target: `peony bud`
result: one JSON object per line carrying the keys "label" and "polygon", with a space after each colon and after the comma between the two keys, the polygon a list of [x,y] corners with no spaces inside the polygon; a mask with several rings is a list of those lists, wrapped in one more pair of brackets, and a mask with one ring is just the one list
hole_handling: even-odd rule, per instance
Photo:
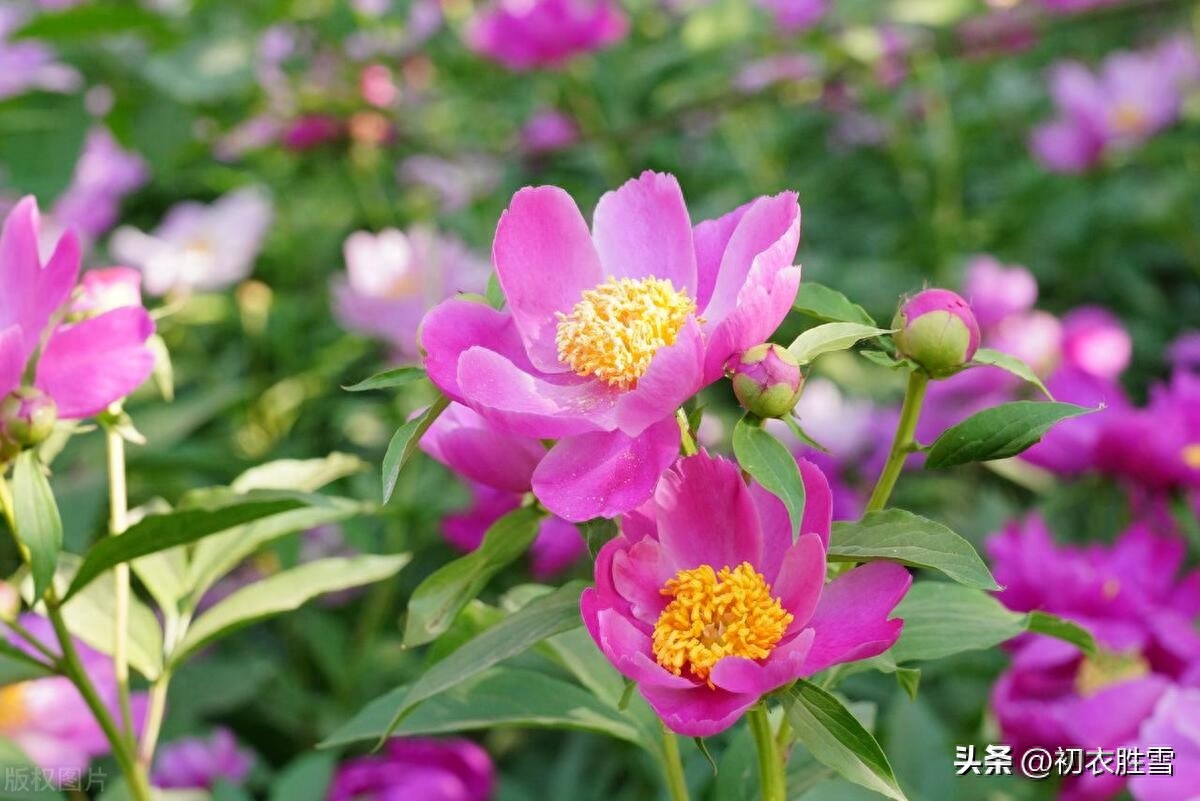
{"label": "peony bud", "polygon": [[32,447],[38,445],[50,435],[57,419],[57,406],[52,398],[40,390],[33,387],[21,387],[11,393],[0,402],[0,435],[10,443],[25,447]]}
{"label": "peony bud", "polygon": [[903,302],[893,321],[893,326],[897,331],[894,336],[898,355],[913,360],[934,378],[944,378],[960,370],[974,355],[979,345],[980,335],[978,324],[968,303],[956,293],[942,289],[927,289]]}
{"label": "peony bud", "polygon": [[771,343],[764,343],[748,349],[729,363],[734,393],[743,407],[753,414],[763,418],[783,417],[791,412],[800,397],[803,380],[799,364],[793,355],[784,347]]}

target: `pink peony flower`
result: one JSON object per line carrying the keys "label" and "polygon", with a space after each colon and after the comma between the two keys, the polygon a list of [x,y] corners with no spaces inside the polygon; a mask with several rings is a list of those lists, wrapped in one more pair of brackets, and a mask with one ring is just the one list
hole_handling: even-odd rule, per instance
{"label": "pink peony flower", "polygon": [[1130,790],[1135,801],[1170,801],[1188,797],[1200,787],[1200,687],[1184,688],[1172,687],[1165,692],[1155,708],[1154,713],[1140,729],[1137,746],[1144,752],[1150,748],[1170,748],[1173,752],[1171,775],[1138,775],[1130,779]]}
{"label": "pink peony flower", "polygon": [[525,153],[532,155],[540,155],[565,149],[575,144],[579,139],[580,135],[578,127],[573,119],[566,114],[551,108],[547,108],[538,111],[530,117],[522,128],[520,135],[522,148]]}
{"label": "pink peony flower", "polygon": [[468,739],[394,738],[389,741],[382,753],[348,760],[339,766],[327,796],[328,801],[471,801],[488,801],[492,796],[495,785],[494,768],[486,751]]}
{"label": "pink peony flower", "polygon": [[816,25],[827,10],[827,0],[757,0],[758,5],[770,12],[778,29],[785,33],[798,33],[806,30]]}
{"label": "pink peony flower", "polygon": [[[887,618],[912,583],[908,571],[897,563],[877,562],[855,568],[824,585],[832,499],[824,476],[811,463],[801,462],[807,497],[800,537],[793,544],[790,521],[781,501],[758,486],[745,484],[736,463],[702,453],[680,460],[661,480],[652,501],[621,519],[622,533],[602,547],[595,564],[596,585],[584,591],[581,601],[584,624],[604,654],[622,674],[638,683],[639,691],[671,730],[689,736],[710,736],[726,729],[766,693],[835,664],[872,657],[889,648],[899,636],[903,621]],[[725,629],[725,618],[743,622],[737,629]],[[697,619],[707,624],[699,636],[693,627]]]}
{"label": "pink peony flower", "polygon": [[97,414],[138,387],[152,372],[155,357],[144,344],[155,328],[153,322],[139,302],[115,307],[77,321],[63,319],[81,266],[78,240],[71,232],[60,238],[44,265],[39,255],[40,220],[36,200],[27,196],[9,214],[0,233],[0,286],[13,289],[0,292],[0,399],[19,387],[31,359],[37,358],[35,386],[53,398],[59,419],[78,419]]}
{"label": "pink peony flower", "polygon": [[678,182],[671,176],[649,172],[600,198],[591,232],[568,193],[555,187],[526,188],[517,193],[498,224],[492,257],[509,306],[502,312],[464,299],[439,304],[424,320],[421,337],[430,379],[451,398],[474,409],[500,430],[529,437],[558,440],[533,473],[533,491],[551,511],[570,521],[620,514],[643,502],[678,451],[679,433],[673,414],[682,403],[720,376],[728,357],[768,338],[789,311],[801,274],[792,264],[800,233],[800,211],[794,193],[760,198],[718,219],[692,227]]}
{"label": "pink peony flower", "polygon": [[623,39],[628,33],[628,19],[615,0],[496,0],[493,4],[480,11],[471,22],[466,33],[467,43],[474,51],[515,71],[522,71],[534,68],[557,68],[575,56],[605,48]]}
{"label": "pink peony flower", "polygon": [[237,786],[244,782],[255,762],[254,753],[246,749],[239,748],[233,735],[229,730],[222,728],[214,731],[210,738],[185,738],[166,744],[160,749],[151,778],[154,787],[165,789],[193,789],[212,790],[217,781],[222,780]]}
{"label": "pink peony flower", "polygon": [[[442,524],[446,539],[458,549],[468,552],[479,547],[488,528],[501,517],[520,506],[524,495],[530,491],[535,470],[547,451],[540,440],[499,432],[476,412],[459,404],[451,404],[432,425],[420,442],[422,450],[466,480],[473,496],[473,505],[465,512],[448,515]],[[540,579],[548,578],[570,566],[587,551],[584,542],[574,525],[557,517],[551,516],[541,522],[538,534],[530,550],[532,573]]]}

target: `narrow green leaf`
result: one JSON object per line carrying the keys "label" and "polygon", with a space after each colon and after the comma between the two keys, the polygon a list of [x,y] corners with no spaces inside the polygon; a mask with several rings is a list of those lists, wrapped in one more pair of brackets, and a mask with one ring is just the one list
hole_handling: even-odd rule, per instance
{"label": "narrow green leaf", "polygon": [[1002,459],[1017,455],[1039,441],[1050,427],[1061,420],[1089,413],[1096,410],[1072,404],[1056,402],[1017,401],[986,409],[973,415],[943,432],[930,447],[926,462],[926,469],[950,467],[972,462]]}
{"label": "narrow green leaf", "polygon": [[236,591],[197,618],[172,658],[173,664],[180,664],[191,654],[213,641],[238,629],[271,616],[296,609],[311,599],[323,594],[353,588],[391,577],[405,566],[411,557],[407,554],[393,555],[367,555],[345,558],[340,557],[317,560],[276,574]]}
{"label": "narrow green leaf", "polygon": [[288,764],[273,781],[269,801],[324,801],[333,773],[336,762],[335,754],[318,752],[303,755]]}
{"label": "narrow green leaf", "polygon": [[741,467],[766,489],[781,499],[788,511],[792,525],[793,537],[797,536],[803,517],[805,502],[805,489],[795,457],[776,439],[748,418],[743,418],[736,424],[732,440],[734,452]]}
{"label": "narrow green leaf", "polygon": [[54,577],[63,538],[62,522],[52,491],[33,450],[24,450],[17,459],[12,480],[13,512],[16,538],[24,551],[31,570],[35,598],[40,599]]}
{"label": "narrow green leaf", "polygon": [[310,499],[299,493],[269,493],[222,497],[220,504],[208,508],[194,507],[146,517],[126,530],[121,536],[103,539],[90,549],[72,582],[66,597],[72,596],[101,574],[117,564],[188,543],[249,522],[288,512],[309,505]]}
{"label": "narrow green leaf", "polygon": [[28,680],[53,675],[43,664],[33,657],[6,641],[0,640],[0,686],[18,683]]}
{"label": "narrow green leaf", "polygon": [[[531,670],[502,667],[495,668],[426,701],[404,719],[392,735],[442,734],[507,726],[531,728],[569,729],[595,732],[638,745],[653,752],[653,745],[645,741],[642,731],[622,714],[577,685]],[[319,745],[324,749],[380,739],[389,724],[394,712],[408,690],[401,687],[370,703],[348,723]]]}
{"label": "narrow green leaf", "polygon": [[590,556],[595,559],[601,547],[620,533],[617,524],[614,520],[605,518],[595,518],[576,525],[587,544]]}
{"label": "narrow green leaf", "polygon": [[1088,656],[1096,655],[1097,645],[1091,632],[1079,625],[1073,622],[1042,611],[1035,610],[1026,615],[1025,623],[1026,629],[1030,632],[1053,637],[1075,645]]}
{"label": "narrow green leaf", "polygon": [[858,522],[834,522],[827,557],[831,561],[892,561],[915,567],[937,570],[959,583],[987,590],[999,589],[987,566],[971,544],[944,525],[900,509],[890,509],[882,511],[869,512]]}
{"label": "narrow green leaf", "polygon": [[875,739],[837,698],[809,681],[800,680],[783,694],[788,702],[786,712],[798,739],[816,759],[835,771],[847,780],[897,801],[908,801],[900,788],[885,754]]}
{"label": "narrow green leaf", "polygon": [[358,392],[393,388],[407,384],[426,377],[426,373],[423,368],[415,366],[402,366],[380,372],[354,384],[343,386],[342,389],[349,392]]}
{"label": "narrow green leaf", "polygon": [[993,366],[1006,371],[1031,384],[1044,394],[1051,401],[1055,400],[1045,385],[1029,365],[1019,358],[1003,352],[988,348],[979,348],[973,358],[970,366]]}
{"label": "narrow green leaf", "polygon": [[523,507],[507,514],[489,528],[480,546],[474,551],[445,565],[426,578],[413,592],[408,605],[404,639],[405,646],[415,646],[430,642],[447,630],[461,609],[480,592],[492,576],[523,554],[536,536],[542,513],[532,507]]}
{"label": "narrow green leaf", "polygon": [[481,633],[435,664],[413,683],[383,736],[387,737],[418,704],[455,686],[507,659],[522,653],[541,641],[581,625],[579,599],[585,584],[575,581],[531,601],[518,611]]}
{"label": "narrow green leaf", "polygon": [[897,663],[938,659],[965,651],[989,649],[1018,635],[1025,631],[1025,616],[1009,610],[991,595],[978,589],[941,581],[915,582],[894,612],[894,616],[904,620],[900,638],[886,653]]}
{"label": "narrow green leaf", "polygon": [[98,37],[109,35],[135,33],[143,35],[161,36],[169,30],[163,16],[144,9],[134,4],[100,4],[86,5],[54,12],[35,15],[30,21],[16,32],[14,38],[28,38],[61,43],[76,42],[83,40],[93,41]]}
{"label": "narrow green leaf", "polygon": [[397,430],[389,443],[382,465],[383,502],[387,503],[394,491],[400,472],[415,453],[421,438],[442,412],[449,406],[450,400],[444,396],[439,396],[437,400],[422,414],[407,422]]}
{"label": "narrow green leaf", "polygon": [[709,750],[705,741],[702,737],[693,737],[693,741],[697,748],[709,764],[713,773],[714,777],[718,775],[718,768],[717,764]]}
{"label": "narrow green leaf", "polygon": [[793,307],[795,311],[825,322],[848,322],[872,326],[876,323],[863,308],[849,300],[844,294],[819,283],[804,281],[800,285]]}
{"label": "narrow green leaf", "polygon": [[803,332],[789,345],[788,349],[802,365],[809,363],[822,354],[848,349],[861,340],[890,333],[889,329],[882,329],[858,323],[844,322],[834,322],[817,326]]}
{"label": "narrow green leaf", "polygon": [[245,493],[255,490],[288,490],[312,493],[332,482],[359,472],[366,468],[366,463],[356,456],[338,452],[333,452],[324,457],[308,459],[282,459],[255,466],[242,473],[229,486],[235,493]]}

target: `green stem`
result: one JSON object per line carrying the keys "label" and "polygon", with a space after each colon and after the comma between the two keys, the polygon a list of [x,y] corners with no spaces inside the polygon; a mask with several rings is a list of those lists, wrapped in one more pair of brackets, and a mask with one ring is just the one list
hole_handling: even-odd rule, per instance
{"label": "green stem", "polygon": [[[120,562],[115,569],[114,645],[113,649],[114,667],[122,726],[132,747],[135,741],[130,698],[128,654],[128,629],[130,598],[130,575],[128,562]],[[127,501],[124,440],[113,425],[106,427],[106,433],[110,512],[109,530],[111,536],[118,536],[126,529]],[[119,407],[114,411],[119,414]]]}
{"label": "green stem", "polygon": [[747,712],[747,718],[755,743],[757,753],[761,783],[761,801],[786,801],[786,780],[783,763],[771,727],[765,703],[761,702]]}
{"label": "green stem", "polygon": [[872,492],[866,508],[868,512],[881,510],[886,506],[899,475],[908,456],[916,447],[914,436],[922,404],[928,384],[929,378],[924,372],[918,369],[910,374],[899,421],[887,461]]}
{"label": "green stem", "polygon": [[689,795],[681,760],[677,736],[663,725],[663,766],[669,797],[673,801],[688,801]]}
{"label": "green stem", "polygon": [[122,735],[104,703],[99,696],[80,660],[71,635],[62,616],[55,591],[52,587],[47,591],[46,608],[62,652],[61,662],[64,672],[78,690],[103,732],[111,747],[113,756],[127,779],[129,791],[133,801],[152,801],[149,784],[145,774],[138,767],[127,738]]}
{"label": "green stem", "polygon": [[141,770],[148,772],[152,764],[158,738],[160,734],[164,716],[167,692],[171,674],[169,670],[164,668],[163,672],[153,684],[150,691],[149,702],[142,739],[138,750],[137,761]]}
{"label": "green stem", "polygon": [[790,721],[785,714],[781,720],[775,738],[777,747],[782,761],[786,765],[790,754],[793,734]]}
{"label": "green stem", "polygon": [[690,428],[690,423],[686,414],[683,408],[678,408],[676,415],[681,434],[681,446],[685,456],[690,456],[698,453],[698,449]]}

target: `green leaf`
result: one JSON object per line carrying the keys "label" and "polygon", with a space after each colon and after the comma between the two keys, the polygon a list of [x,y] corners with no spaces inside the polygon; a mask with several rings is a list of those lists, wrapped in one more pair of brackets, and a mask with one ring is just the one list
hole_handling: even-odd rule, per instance
{"label": "green leaf", "polygon": [[942,524],[900,509],[889,509],[884,511],[868,512],[859,522],[834,522],[827,557],[831,561],[892,561],[915,567],[938,570],[956,582],[981,589],[994,590],[1000,589],[984,562],[970,543]]}
{"label": "green leaf", "polygon": [[404,644],[409,647],[428,643],[447,630],[461,609],[478,594],[494,575],[523,554],[536,536],[542,513],[532,507],[523,507],[508,513],[488,529],[480,546],[474,551],[445,565],[426,578],[413,593],[408,604]]}
{"label": "green leaf", "polygon": [[900,788],[885,754],[875,739],[837,698],[809,681],[800,680],[785,692],[784,696],[788,701],[786,712],[798,739],[817,760],[834,770],[845,779],[897,801],[908,801]]}
{"label": "green leaf", "polygon": [[979,348],[969,366],[993,366],[1006,371],[1031,384],[1044,394],[1049,400],[1054,401],[1053,396],[1045,385],[1029,365],[1019,358],[1003,352],[988,348]]}
{"label": "green leaf", "polygon": [[834,322],[817,326],[803,332],[789,345],[788,349],[802,365],[809,363],[822,354],[848,349],[861,340],[890,333],[890,330],[877,328],[873,326],[848,322]]}
{"label": "green leaf", "polygon": [[45,677],[54,674],[38,660],[6,641],[0,641],[0,686],[18,683],[28,680]]}
{"label": "green leaf", "polygon": [[410,558],[408,554],[382,556],[374,555],[321,559],[281,572],[236,591],[197,618],[172,658],[173,664],[179,664],[191,654],[209,643],[238,629],[271,616],[296,609],[318,595],[353,588],[391,577],[406,565]]}
{"label": "green leaf", "polygon": [[25,450],[17,458],[11,485],[15,535],[29,563],[33,580],[34,597],[39,600],[54,577],[63,538],[62,521],[51,489],[33,450]]}
{"label": "green leaf", "polygon": [[68,598],[78,592],[91,581],[117,564],[188,543],[249,522],[285,513],[311,504],[311,498],[298,493],[290,494],[271,493],[266,495],[254,494],[222,498],[220,503],[210,508],[196,507],[176,510],[166,514],[150,515],[132,526],[119,536],[103,539],[89,550],[67,593]]}
{"label": "green leaf", "polygon": [[84,5],[60,11],[35,15],[30,22],[17,31],[14,38],[29,38],[58,43],[95,40],[99,37],[117,34],[139,33],[160,36],[169,30],[163,17],[132,3],[109,4],[98,3]]}
{"label": "green leaf", "polygon": [[322,458],[277,460],[253,467],[239,475],[229,486],[234,492],[243,494],[255,490],[287,490],[310,493],[314,492],[334,481],[362,471],[367,466],[363,460],[349,454],[334,452]]}
{"label": "green leaf", "polygon": [[1097,645],[1091,632],[1076,623],[1036,609],[1025,616],[1025,627],[1029,632],[1049,636],[1076,645],[1085,655],[1094,656],[1097,651]]}
{"label": "green leaf", "polygon": [[858,351],[859,355],[876,364],[886,368],[895,370],[903,367],[910,370],[917,369],[918,365],[910,359],[898,359],[883,350],[865,349]]}
{"label": "green leaf", "polygon": [[130,562],[131,568],[159,607],[168,615],[177,614],[180,600],[185,596],[188,590],[187,575],[188,568],[186,548],[182,545],[174,548],[148,555]]}
{"label": "green leaf", "polygon": [[805,281],[801,284],[792,308],[798,312],[825,322],[848,322],[872,326],[876,323],[863,308],[849,300],[845,295],[822,284]]}
{"label": "green leaf", "polygon": [[595,559],[601,547],[619,534],[619,529],[615,520],[604,518],[595,518],[576,525],[587,544],[591,559]]}
{"label": "green leaf", "polygon": [[394,491],[400,472],[417,450],[420,440],[440,414],[449,406],[450,400],[444,396],[439,396],[437,400],[421,415],[407,422],[397,430],[389,443],[382,465],[383,502],[387,503]]}
{"label": "green leaf", "polygon": [[900,638],[886,653],[897,663],[937,659],[961,652],[991,648],[1025,632],[1025,616],[1008,610],[996,598],[978,589],[940,581],[915,582],[895,610],[894,616],[905,620]]}
{"label": "green leaf", "polygon": [[736,424],[732,440],[734,452],[741,467],[766,489],[781,499],[788,511],[792,525],[793,539],[799,532],[805,505],[805,489],[795,457],[777,440],[749,418],[745,417]]}
{"label": "green leaf", "polygon": [[[625,715],[576,685],[532,670],[497,667],[423,703],[399,725],[392,735],[442,734],[506,726],[591,731],[651,749],[639,729]],[[319,745],[324,748],[338,747],[365,741],[377,741],[387,730],[395,710],[409,690],[401,687],[372,702],[348,723]]]}
{"label": "green leaf", "polygon": [[426,377],[426,373],[423,368],[415,366],[402,366],[377,373],[368,378],[354,384],[342,387],[343,390],[350,392],[357,392],[392,388],[404,385]]}
{"label": "green leaf", "polygon": [[584,583],[575,581],[531,601],[521,609],[483,632],[431,667],[411,685],[384,736],[388,736],[418,704],[459,684],[500,662],[524,652],[537,643],[581,625],[579,602]]}
{"label": "green leaf", "polygon": [[303,755],[288,764],[273,781],[268,801],[324,801],[332,776],[336,761],[335,754],[318,752]]}
{"label": "green leaf", "polygon": [[1061,420],[1089,413],[1096,410],[1069,403],[1051,402],[1017,401],[986,409],[973,415],[943,432],[930,447],[925,465],[927,469],[950,467],[978,461],[987,461],[1015,456],[1039,441],[1050,427]]}

